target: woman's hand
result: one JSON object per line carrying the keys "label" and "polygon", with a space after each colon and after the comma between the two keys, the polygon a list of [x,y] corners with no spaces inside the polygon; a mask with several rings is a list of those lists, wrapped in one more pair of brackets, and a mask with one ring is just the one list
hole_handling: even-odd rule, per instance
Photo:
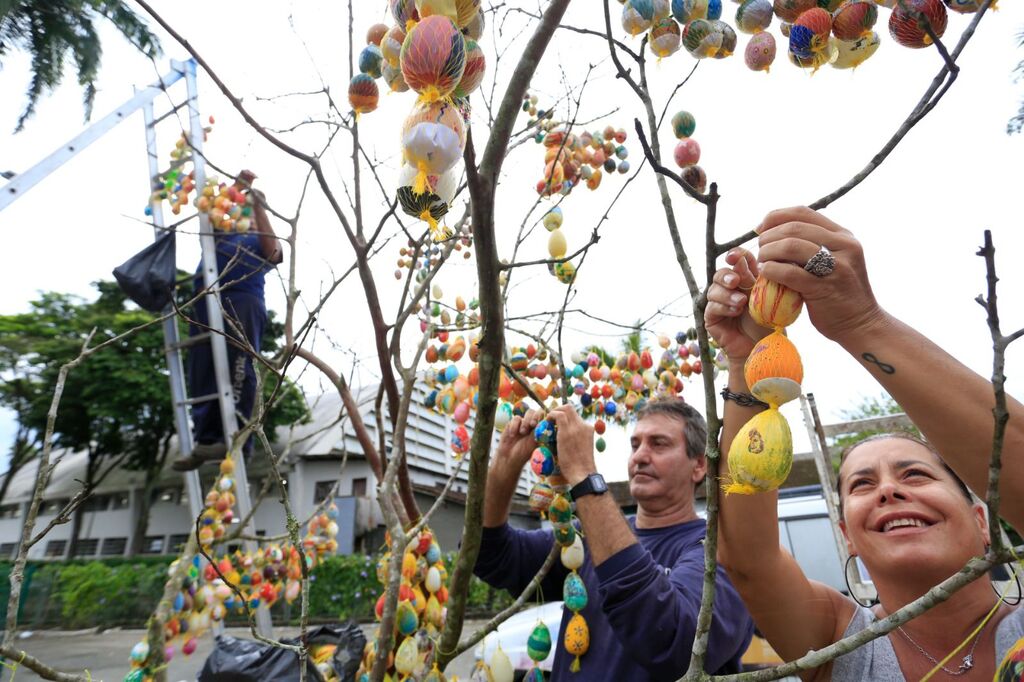
{"label": "woman's hand", "polygon": [[704,321],[708,332],[732,362],[743,362],[758,340],[772,331],[757,325],[751,317],[747,309],[749,292],[757,278],[758,264],[752,253],[742,248],[735,248],[726,255],[725,260],[730,267],[718,269],[708,290]]}

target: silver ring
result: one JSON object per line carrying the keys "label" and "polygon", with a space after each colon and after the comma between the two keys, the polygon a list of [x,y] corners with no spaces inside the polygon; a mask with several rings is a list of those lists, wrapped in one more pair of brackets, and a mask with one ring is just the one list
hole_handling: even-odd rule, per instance
{"label": "silver ring", "polygon": [[833,272],[835,268],[835,257],[827,247],[823,245],[819,249],[808,261],[804,267],[805,270],[818,277],[823,277],[827,276]]}

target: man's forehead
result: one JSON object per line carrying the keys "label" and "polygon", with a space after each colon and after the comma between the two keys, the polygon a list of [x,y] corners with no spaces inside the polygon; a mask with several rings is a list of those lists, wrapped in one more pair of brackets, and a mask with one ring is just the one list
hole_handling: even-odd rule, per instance
{"label": "man's forehead", "polygon": [[646,435],[664,435],[672,437],[681,437],[684,426],[684,421],[668,414],[657,413],[645,416],[637,422],[633,432],[634,437]]}

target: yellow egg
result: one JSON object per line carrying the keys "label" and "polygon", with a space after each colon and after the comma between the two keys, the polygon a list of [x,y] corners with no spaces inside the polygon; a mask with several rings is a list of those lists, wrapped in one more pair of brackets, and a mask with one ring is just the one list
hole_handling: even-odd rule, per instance
{"label": "yellow egg", "polygon": [[556,259],[563,258],[567,252],[567,241],[561,229],[555,229],[550,234],[548,242],[548,250],[551,258]]}

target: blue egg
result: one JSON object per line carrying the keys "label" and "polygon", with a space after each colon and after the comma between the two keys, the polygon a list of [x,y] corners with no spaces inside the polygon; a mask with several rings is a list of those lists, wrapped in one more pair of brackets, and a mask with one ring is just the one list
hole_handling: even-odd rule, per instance
{"label": "blue egg", "polygon": [[428,408],[434,408],[436,405],[438,395],[438,391],[434,389],[427,394],[423,401],[423,405]]}
{"label": "blue egg", "polygon": [[445,370],[445,376],[447,382],[451,382],[455,380],[459,375],[459,371],[457,367],[453,364],[448,366]]}
{"label": "blue egg", "polygon": [[575,378],[581,378],[584,374],[586,369],[584,365],[576,365],[572,370],[572,376]]}
{"label": "blue egg", "polygon": [[554,442],[556,437],[554,424],[548,420],[542,420],[535,429],[534,437],[538,443],[547,444]]}
{"label": "blue egg", "polygon": [[799,25],[794,25],[790,28],[789,51],[799,58],[808,59],[813,56],[811,47],[814,34],[809,28]]}
{"label": "blue egg", "polygon": [[588,594],[585,586],[581,578],[577,572],[573,571],[566,578],[563,584],[563,598],[566,608],[574,612],[578,612],[587,606],[588,598]]}
{"label": "blue egg", "polygon": [[585,409],[591,405],[593,398],[587,393],[583,393],[580,397],[581,404]]}
{"label": "blue egg", "polygon": [[358,66],[361,72],[370,76],[375,79],[381,77],[382,62],[383,58],[382,53],[379,47],[371,44],[367,46],[361,51],[358,61]]}
{"label": "blue egg", "polygon": [[605,403],[604,410],[607,415],[612,416],[616,414],[617,408],[616,403],[610,400]]}
{"label": "blue egg", "polygon": [[721,0],[709,0],[707,14],[707,20],[719,20],[721,17],[723,9]]}
{"label": "blue egg", "polygon": [[183,610],[185,603],[184,595],[180,592],[174,597],[173,607],[174,611],[179,611]]}

